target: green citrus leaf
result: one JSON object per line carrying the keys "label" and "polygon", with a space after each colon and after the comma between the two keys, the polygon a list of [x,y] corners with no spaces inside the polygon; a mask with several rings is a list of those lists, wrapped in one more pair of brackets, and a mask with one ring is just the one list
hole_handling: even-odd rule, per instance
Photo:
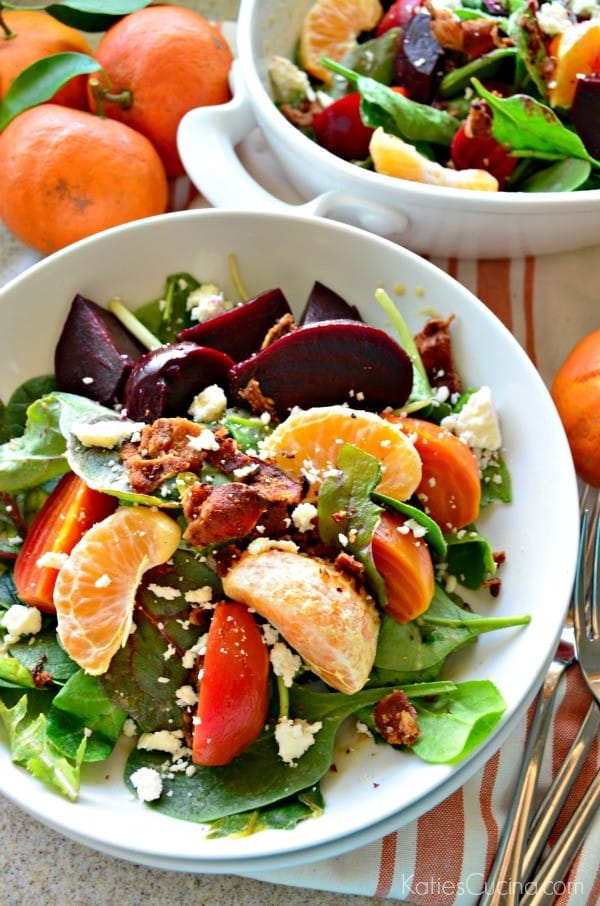
{"label": "green citrus leaf", "polygon": [[120,18],[150,4],[151,0],[64,0],[60,3],[43,4],[45,9],[55,18],[65,24],[85,32],[101,32],[105,31]]}
{"label": "green citrus leaf", "polygon": [[66,52],[53,55],[36,62],[27,68],[16,78],[0,103],[0,131],[4,129],[15,117],[24,111],[48,100],[66,83],[75,76],[98,71],[102,66],[90,56],[82,53]]}

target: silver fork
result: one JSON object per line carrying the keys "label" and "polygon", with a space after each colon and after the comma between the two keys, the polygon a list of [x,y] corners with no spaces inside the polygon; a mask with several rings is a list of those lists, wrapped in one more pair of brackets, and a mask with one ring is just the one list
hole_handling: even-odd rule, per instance
{"label": "silver fork", "polygon": [[[559,644],[545,676],[539,695],[509,812],[499,843],[494,861],[478,906],[517,906],[523,887],[523,868],[529,830],[534,809],[534,798],[541,764],[559,682],[566,668],[575,661],[574,633],[571,602]],[[581,573],[586,555],[583,531],[580,538],[576,576]],[[537,837],[538,855],[546,842],[554,821]],[[587,494],[585,489],[580,493],[581,509],[584,514]],[[530,861],[528,871],[533,867],[534,850],[529,850]],[[560,810],[557,797],[554,802],[555,818]],[[564,793],[565,798],[572,783],[571,777]]]}
{"label": "silver fork", "polygon": [[[599,494],[592,517],[592,531],[583,531],[584,557],[583,568],[578,571],[575,584],[574,607],[575,635],[580,668],[594,698],[583,724],[595,722],[597,731],[600,700],[600,541]],[[540,906],[551,903],[555,896],[556,883],[562,880],[588,833],[594,818],[600,807],[600,769],[594,778],[559,838],[533,878],[520,902],[520,906]],[[591,577],[588,577],[586,567],[592,563]]]}

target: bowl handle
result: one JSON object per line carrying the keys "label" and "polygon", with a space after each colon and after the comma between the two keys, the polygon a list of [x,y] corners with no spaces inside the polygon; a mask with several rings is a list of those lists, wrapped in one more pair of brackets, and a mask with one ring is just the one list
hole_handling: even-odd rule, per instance
{"label": "bowl handle", "polygon": [[409,225],[409,218],[403,210],[369,200],[360,199],[346,192],[335,190],[327,191],[302,204],[291,204],[277,197],[261,186],[247,170],[234,149],[257,125],[245,85],[235,62],[232,74],[233,98],[225,104],[195,109],[185,114],[180,123],[177,137],[179,153],[188,175],[200,193],[214,206],[261,211],[275,211],[310,216],[330,216],[334,219],[355,223],[371,232],[386,236],[403,233]]}

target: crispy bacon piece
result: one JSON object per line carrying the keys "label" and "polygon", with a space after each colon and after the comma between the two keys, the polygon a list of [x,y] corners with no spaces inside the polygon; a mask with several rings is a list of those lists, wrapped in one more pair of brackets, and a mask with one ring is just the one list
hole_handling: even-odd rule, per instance
{"label": "crispy bacon piece", "polygon": [[276,406],[273,399],[263,394],[259,383],[255,378],[251,378],[245,388],[238,390],[238,395],[246,402],[253,412],[258,413],[267,412],[273,419],[277,420]]}
{"label": "crispy bacon piece", "polygon": [[197,516],[189,522],[184,534],[184,539],[194,546],[200,548],[210,545],[245,537],[254,530],[266,506],[265,502],[257,491],[242,482],[229,482],[213,489],[201,504]]}
{"label": "crispy bacon piece", "polygon": [[138,493],[151,494],[165,481],[182,471],[199,471],[206,457],[206,451],[194,445],[194,441],[206,428],[185,418],[160,418],[143,428],[138,443],[128,442],[122,446],[121,457],[127,470],[131,487]]}
{"label": "crispy bacon piece", "polygon": [[273,342],[273,341],[297,328],[292,313],[286,313],[269,329],[261,345],[261,349],[265,348]]}
{"label": "crispy bacon piece", "polygon": [[431,3],[426,3],[431,19],[430,28],[438,43],[446,50],[454,51],[463,54],[470,60],[476,59],[498,47],[502,47],[512,43],[501,36],[497,24],[493,19],[483,18],[460,20],[450,9],[438,8]]}
{"label": "crispy bacon piece", "polygon": [[461,382],[454,365],[449,327],[455,316],[450,316],[447,320],[431,319],[425,324],[421,332],[415,336],[415,342],[432,386],[437,387],[446,386],[451,394],[461,392]]}
{"label": "crispy bacon piece", "polygon": [[279,108],[281,112],[292,124],[298,128],[308,128],[312,126],[314,118],[323,110],[322,105],[317,101],[304,100],[297,108],[289,104],[282,104]]}
{"label": "crispy bacon piece", "polygon": [[417,713],[402,690],[395,690],[377,702],[374,711],[374,715],[377,728],[382,737],[390,744],[411,746],[421,734],[417,722]]}
{"label": "crispy bacon piece", "polygon": [[294,506],[298,504],[302,498],[302,487],[301,483],[290,477],[277,467],[252,457],[257,466],[256,470],[248,475],[247,481],[261,496],[264,500],[270,503],[283,503],[287,505]]}

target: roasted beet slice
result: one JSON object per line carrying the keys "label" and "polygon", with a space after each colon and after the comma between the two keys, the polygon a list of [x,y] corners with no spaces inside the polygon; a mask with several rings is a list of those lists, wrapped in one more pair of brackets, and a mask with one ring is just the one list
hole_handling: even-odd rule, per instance
{"label": "roasted beet slice", "polygon": [[401,407],[412,389],[413,371],[411,360],[401,346],[382,330],[356,321],[336,320],[309,324],[278,339],[255,355],[233,366],[229,374],[232,397],[243,404],[245,398],[239,394],[252,382],[256,382],[263,397],[273,400],[275,411],[279,418],[285,418],[293,406],[307,407],[331,405],[348,401],[353,407],[380,410],[387,406]]}
{"label": "roasted beet slice", "polygon": [[281,289],[276,288],[264,292],[245,303],[181,331],[178,340],[195,342],[200,345],[220,350],[230,356],[235,361],[241,361],[260,348],[267,333],[282,316],[292,313],[290,307]]}
{"label": "roasted beet slice", "polygon": [[395,70],[396,82],[404,88],[411,100],[427,104],[432,99],[441,75],[441,67],[444,51],[431,29],[431,16],[426,13],[417,13],[409,22],[401,37],[395,59]]}
{"label": "roasted beet slice", "polygon": [[161,416],[172,416],[185,414],[195,395],[210,385],[217,384],[227,392],[229,370],[234,364],[233,359],[223,352],[188,342],[179,342],[147,352],[133,367],[124,387],[123,403],[131,419],[150,422]]}
{"label": "roasted beet slice", "polygon": [[132,366],[145,352],[145,348],[135,340],[114,315],[94,302],[78,294],[74,298],[55,350],[55,371],[58,389],[65,392],[72,392],[104,404],[113,404],[119,397],[126,378]]}
{"label": "roasted beet slice", "polygon": [[571,111],[571,116],[577,132],[589,154],[596,158],[600,158],[600,77],[594,76],[577,78],[576,88]]}
{"label": "roasted beet slice", "polygon": [[319,281],[315,281],[310,293],[306,306],[300,320],[301,325],[316,322],[341,319],[363,321],[357,308],[349,303],[334,291]]}

